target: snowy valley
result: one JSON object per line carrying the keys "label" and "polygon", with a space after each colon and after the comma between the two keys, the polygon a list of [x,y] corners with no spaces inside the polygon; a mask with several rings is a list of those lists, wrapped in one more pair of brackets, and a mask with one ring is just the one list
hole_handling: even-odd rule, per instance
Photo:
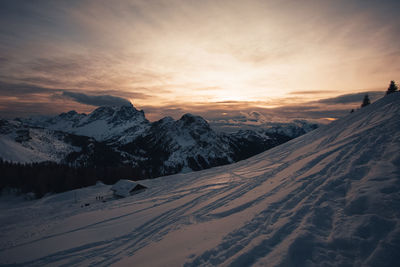
{"label": "snowy valley", "polygon": [[161,176],[200,170],[231,163],[247,158],[315,129],[319,125],[307,122],[283,124],[268,128],[259,127],[252,130],[242,130],[232,133],[217,132],[201,117],[190,114],[186,114],[176,121],[170,117],[166,117],[158,121],[150,122],[145,118],[144,112],[131,106],[109,106],[99,107],[89,114],[79,113],[72,111],[55,116],[40,116],[11,120],[0,120],[0,157],[5,161],[26,163],[51,161],[72,166],[109,167],[127,167],[131,169],[131,175],[135,179],[152,178]]}
{"label": "snowy valley", "polygon": [[[347,116],[260,154],[239,162],[206,170],[140,181],[147,189],[130,197],[119,199],[111,198],[110,186],[99,183],[94,186],[44,197],[38,200],[25,201],[13,196],[2,196],[0,203],[0,265],[49,266],[95,266],[259,266],[396,266],[399,260],[400,236],[400,93],[393,93],[370,105]],[[182,118],[180,122],[166,121],[150,127],[176,127],[193,118]],[[97,200],[100,195],[105,202]],[[167,136],[169,131],[161,131]]]}

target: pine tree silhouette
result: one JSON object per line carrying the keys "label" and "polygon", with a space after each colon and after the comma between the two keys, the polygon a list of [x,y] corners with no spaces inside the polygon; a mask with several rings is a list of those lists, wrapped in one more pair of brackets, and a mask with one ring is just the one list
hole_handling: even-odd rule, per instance
{"label": "pine tree silhouette", "polygon": [[361,105],[361,109],[362,108],[369,105],[370,104],[370,100],[368,95],[367,93],[364,97],[363,101]]}
{"label": "pine tree silhouette", "polygon": [[386,95],[393,93],[398,91],[398,87],[395,82],[395,81],[392,80],[390,83],[390,84],[387,90]]}

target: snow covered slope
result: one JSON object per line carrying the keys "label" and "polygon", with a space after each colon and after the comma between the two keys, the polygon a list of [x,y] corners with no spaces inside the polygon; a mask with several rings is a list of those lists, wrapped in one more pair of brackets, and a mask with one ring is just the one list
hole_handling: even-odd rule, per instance
{"label": "snow covered slope", "polygon": [[[233,164],[194,173],[182,174],[140,182],[149,189],[125,199],[116,200],[108,199],[110,186],[101,185],[46,197],[32,202],[13,203],[9,200],[0,202],[0,264],[21,264],[29,266],[55,265],[138,266],[215,266],[396,266],[400,259],[400,127],[400,92],[385,97],[373,104],[330,124],[249,159]],[[103,195],[107,202],[95,200],[97,195]],[[84,202],[91,205],[81,207]]]}
{"label": "snow covered slope", "polygon": [[26,127],[17,121],[0,120],[0,157],[5,160],[16,162],[31,162],[52,161],[59,162],[63,160],[69,153],[79,151],[82,149],[66,141],[68,134],[46,129]]}

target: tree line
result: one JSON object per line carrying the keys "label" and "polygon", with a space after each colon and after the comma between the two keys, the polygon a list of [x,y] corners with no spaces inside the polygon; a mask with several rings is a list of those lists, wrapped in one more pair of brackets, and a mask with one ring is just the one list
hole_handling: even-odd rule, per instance
{"label": "tree line", "polygon": [[28,193],[33,192],[38,199],[48,193],[59,193],[96,184],[97,181],[101,181],[106,184],[113,184],[120,179],[129,179],[133,177],[138,177],[137,169],[127,166],[101,166],[79,167],[75,167],[65,164],[61,164],[53,162],[27,163],[17,163],[5,161],[0,158],[0,171],[1,175],[0,184],[0,191],[6,188],[11,188],[18,189],[19,193]]}

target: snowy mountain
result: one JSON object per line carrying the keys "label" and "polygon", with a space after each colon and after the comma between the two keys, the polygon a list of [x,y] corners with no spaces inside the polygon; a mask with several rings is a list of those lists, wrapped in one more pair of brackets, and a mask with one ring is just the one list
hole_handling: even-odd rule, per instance
{"label": "snowy mountain", "polygon": [[49,161],[59,163],[66,163],[77,166],[116,165],[123,158],[112,147],[102,142],[98,142],[94,139],[90,137],[76,135],[60,131],[30,126],[16,120],[0,120],[0,158],[6,161],[24,163],[33,163]]}
{"label": "snowy mountain", "polygon": [[[113,199],[109,192],[110,186],[99,184],[95,186],[54,195],[30,202],[19,202],[13,197],[4,197],[0,203],[0,264],[16,264],[32,266],[46,265],[147,266],[388,266],[397,266],[399,261],[400,233],[400,93],[393,93],[370,105],[330,124],[251,158],[233,164],[197,172],[141,181],[147,190],[123,199]],[[100,195],[104,197],[105,202],[97,200]]]}
{"label": "snowy mountain", "polygon": [[21,119],[23,123],[30,126],[39,127],[85,136],[92,137],[99,141],[118,141],[124,143],[129,142],[148,129],[150,123],[145,117],[143,111],[139,111],[131,105],[132,106],[109,106],[99,107],[89,114],[80,114],[74,111],[67,112],[54,117],[39,116],[26,119]]}
{"label": "snowy mountain", "polygon": [[152,124],[148,132],[120,149],[134,155],[140,155],[144,159],[143,164],[147,166],[145,169],[151,168],[152,173],[151,176],[157,176],[203,169],[211,167],[234,162],[234,155],[228,139],[216,134],[209,126],[203,118],[189,114],[185,114],[180,119],[176,121],[169,117],[164,118]]}
{"label": "snowy mountain", "polygon": [[[146,119],[143,111],[139,111],[132,106],[101,107],[86,115],[72,111],[53,117],[39,116],[7,122],[11,124],[18,124],[29,132],[35,132],[38,139],[42,140],[36,147],[29,150],[13,149],[22,146],[28,147],[34,140],[17,141],[14,137],[10,138],[0,133],[0,142],[9,144],[0,151],[0,156],[5,160],[22,162],[43,161],[51,160],[76,166],[119,165],[129,166],[137,178],[149,178],[178,173],[204,169],[235,162],[249,157],[294,138],[314,128],[307,124],[293,126],[293,123],[285,125],[276,125],[273,129],[259,128],[252,130],[245,130],[232,133],[217,133],[202,117],[186,114],[176,121],[170,117],[166,117],[158,121],[151,123]],[[80,143],[79,149],[71,148],[69,143],[61,144],[63,138],[51,139],[44,136],[54,132],[60,135],[62,130],[65,136],[73,135],[77,139],[87,139],[85,143]],[[40,157],[36,156],[36,152],[40,150],[40,143],[43,147]],[[95,156],[100,153],[102,157]],[[42,133],[43,137],[38,136]]]}
{"label": "snowy mountain", "polygon": [[288,122],[276,122],[268,120],[265,116],[258,112],[252,111],[254,112],[246,113],[242,112],[243,115],[224,119],[214,119],[209,121],[210,126],[218,132],[233,133],[239,130],[249,130],[259,132],[261,128],[267,133],[276,133],[287,136],[291,138],[295,138],[301,135],[309,132],[317,128],[318,128],[319,124],[311,122],[304,120],[295,120]]}
{"label": "snowy mountain", "polygon": [[313,123],[303,120],[294,120],[294,121],[286,123],[280,123],[268,122],[263,124],[262,127],[268,133],[275,133],[288,136],[294,138],[302,135],[318,128],[319,124]]}
{"label": "snowy mountain", "polygon": [[183,172],[196,171],[235,162],[249,157],[262,152],[268,149],[288,141],[293,138],[286,135],[271,133],[261,129],[257,132],[253,131],[241,131],[232,134],[216,133],[202,117],[189,114],[185,114],[178,120],[167,117],[153,123],[148,131],[131,142],[119,147],[119,151],[125,152],[125,155],[133,155],[131,160],[137,164],[138,168],[144,170],[144,177],[155,177],[173,174]]}
{"label": "snowy mountain", "polygon": [[51,161],[60,162],[69,154],[73,152],[77,152],[82,149],[71,141],[71,135],[61,132],[40,128],[25,127],[21,122],[16,121],[0,120],[0,156],[1,158],[16,162],[32,162]]}
{"label": "snowy mountain", "polygon": [[[151,123],[146,119],[143,110],[139,111],[132,106],[111,106],[99,107],[89,114],[79,113],[75,111],[70,111],[53,117],[49,116],[37,116],[28,118],[18,119],[28,126],[45,128],[53,130],[62,131],[73,134],[92,137],[99,141],[117,142],[121,144],[129,143],[139,136],[147,132],[153,123]],[[266,134],[279,134],[288,136],[292,139],[318,128],[318,124],[313,123],[303,120],[297,120],[290,122],[270,122],[261,114],[257,112],[253,112],[240,119],[230,120],[229,122],[212,120],[208,123],[212,129],[218,132],[235,133],[241,130],[246,130],[258,132],[262,129]],[[172,121],[172,117],[167,117],[159,121],[162,122]],[[193,116],[190,114],[186,114],[188,117]]]}

